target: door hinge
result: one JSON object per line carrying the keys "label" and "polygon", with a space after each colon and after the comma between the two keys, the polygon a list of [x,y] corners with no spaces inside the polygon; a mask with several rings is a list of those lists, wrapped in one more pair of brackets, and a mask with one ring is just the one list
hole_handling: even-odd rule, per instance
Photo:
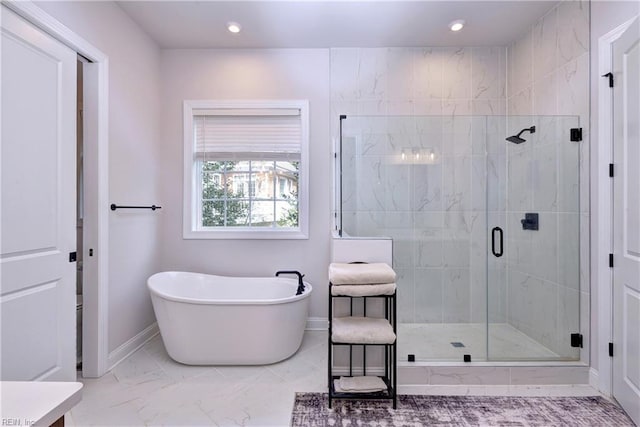
{"label": "door hinge", "polygon": [[613,357],[614,355],[614,351],[613,344],[614,343],[610,342],[608,344],[608,351],[609,357]]}
{"label": "door hinge", "polygon": [[614,77],[612,73],[610,72],[609,72],[601,76],[604,77],[608,77],[609,83],[609,87],[612,88],[614,87]]}
{"label": "door hinge", "polygon": [[609,165],[609,177],[614,177],[614,165],[615,164],[611,163]]}
{"label": "door hinge", "polygon": [[570,336],[570,343],[571,347],[577,347],[582,348],[583,346],[583,335],[579,333],[572,333]]}
{"label": "door hinge", "polygon": [[77,252],[74,251],[69,253],[69,262],[76,262],[77,260]]}
{"label": "door hinge", "polygon": [[612,268],[614,267],[614,256],[611,252],[609,255],[609,267]]}
{"label": "door hinge", "polygon": [[572,141],[577,142],[582,141],[582,128],[571,128],[570,131],[570,141]]}

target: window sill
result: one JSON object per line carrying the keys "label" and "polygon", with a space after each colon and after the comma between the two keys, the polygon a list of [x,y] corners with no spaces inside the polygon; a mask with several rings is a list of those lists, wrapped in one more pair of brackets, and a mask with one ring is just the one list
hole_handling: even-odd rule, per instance
{"label": "window sill", "polygon": [[185,230],[183,233],[183,239],[209,239],[214,240],[223,239],[246,240],[305,240],[309,239],[308,233],[306,233],[301,230],[282,231],[266,230],[255,230],[250,230]]}

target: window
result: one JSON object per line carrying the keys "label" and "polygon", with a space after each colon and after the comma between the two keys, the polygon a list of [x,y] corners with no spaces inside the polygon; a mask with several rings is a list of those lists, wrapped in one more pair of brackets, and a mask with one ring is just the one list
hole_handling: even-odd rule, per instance
{"label": "window", "polygon": [[308,101],[184,101],[184,112],[184,238],[194,238],[299,239],[308,237]]}

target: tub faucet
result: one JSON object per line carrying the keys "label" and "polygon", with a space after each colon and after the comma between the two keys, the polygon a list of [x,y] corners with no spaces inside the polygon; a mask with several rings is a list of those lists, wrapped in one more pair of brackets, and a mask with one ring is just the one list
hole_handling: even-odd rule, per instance
{"label": "tub faucet", "polygon": [[297,271],[279,271],[275,273],[276,278],[277,277],[282,274],[294,274],[298,276],[298,287],[296,293],[296,295],[300,295],[304,292],[305,288],[303,281],[303,279],[304,275]]}

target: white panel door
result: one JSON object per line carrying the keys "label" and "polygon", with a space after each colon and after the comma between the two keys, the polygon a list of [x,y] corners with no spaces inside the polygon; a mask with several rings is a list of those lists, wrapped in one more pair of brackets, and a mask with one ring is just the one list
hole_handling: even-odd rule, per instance
{"label": "white panel door", "polygon": [[614,161],[617,169],[614,181],[614,212],[613,217],[615,265],[614,270],[614,322],[613,395],[635,422],[640,425],[640,21],[636,20],[613,45],[613,56],[615,85],[614,90]]}
{"label": "white panel door", "polygon": [[1,39],[1,233],[0,256],[1,364],[0,379],[5,380],[75,380],[75,263],[69,262],[69,253],[75,250],[76,168],[75,164],[76,136],[76,53],[2,6],[1,15],[2,34]]}

